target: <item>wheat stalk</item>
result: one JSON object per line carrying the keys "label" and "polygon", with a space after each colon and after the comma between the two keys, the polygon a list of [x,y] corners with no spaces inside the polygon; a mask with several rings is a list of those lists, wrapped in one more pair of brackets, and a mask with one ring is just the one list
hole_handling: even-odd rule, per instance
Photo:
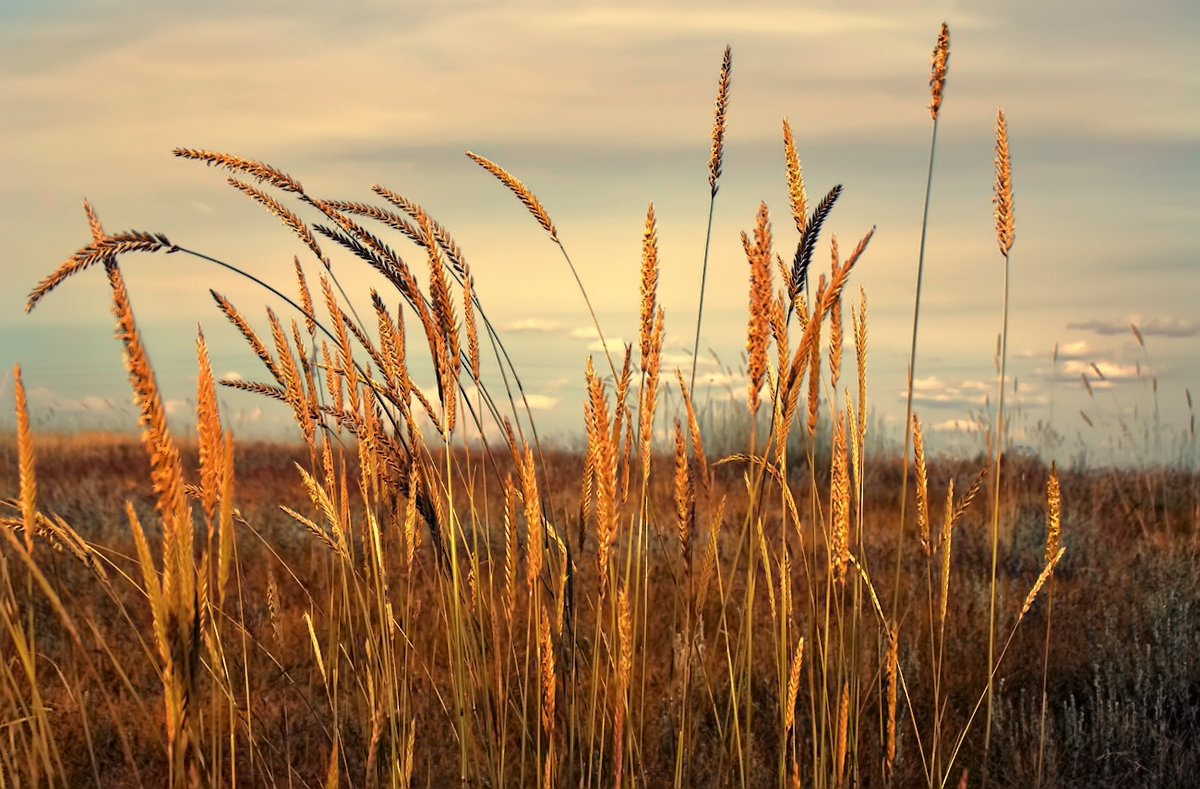
{"label": "wheat stalk", "polygon": [[[370,189],[411,216],[417,223],[428,222],[434,232],[434,236],[453,269],[461,275],[465,275],[467,266],[463,252],[445,228],[426,213],[420,205],[380,185],[373,185]],[[396,215],[373,206],[366,206],[369,215],[399,230],[419,244],[424,244],[424,236],[412,225]]]}
{"label": "wheat stalk", "polygon": [[952,530],[955,522],[954,491],[954,480],[952,476],[949,481],[945,509],[943,527],[940,544],[941,556],[941,570],[939,602],[939,626],[944,628],[947,611],[952,539]]}
{"label": "wheat stalk", "polygon": [[807,195],[801,165],[798,157],[792,132],[788,119],[784,117],[783,122],[783,136],[785,159],[785,169],[789,200],[797,232],[803,237],[807,219]]}
{"label": "wheat stalk", "polygon": [[163,234],[138,231],[130,231],[109,236],[104,236],[95,240],[75,253],[52,273],[39,282],[28,296],[25,309],[28,314],[41,299],[68,278],[97,263],[111,260],[120,255],[133,252],[154,252],[164,250],[169,253],[177,251],[177,247]]}
{"label": "wheat stalk", "polygon": [[677,367],[676,371],[682,399],[684,403],[687,417],[693,455],[698,467],[698,476],[706,496],[709,494],[709,477],[708,464],[701,433],[691,393],[685,383],[682,371]]}
{"label": "wheat stalk", "polygon": [[688,458],[682,425],[678,417],[675,421],[675,453],[674,498],[677,529],[685,570],[689,567],[691,540],[695,525],[695,501],[693,477]]}
{"label": "wheat stalk", "polygon": [[712,145],[708,165],[710,190],[712,198],[716,196],[722,166],[730,85],[731,69],[731,48],[726,45],[718,83],[718,90],[714,110],[714,122],[711,133]]}
{"label": "wheat stalk", "polygon": [[641,369],[644,374],[649,366],[656,304],[656,296],[658,276],[658,257],[655,214],[653,203],[650,203],[647,210],[643,240],[641,273],[640,329],[639,336]]}
{"label": "wheat stalk", "polygon": [[538,492],[537,475],[532,449],[526,444],[520,473],[527,531],[526,549],[527,555],[527,563],[526,584],[531,593],[541,572],[543,555],[542,546],[543,541],[541,500]]}
{"label": "wheat stalk", "polygon": [[842,191],[842,185],[836,185],[830,190],[813,211],[805,223],[794,257],[789,282],[789,294],[794,309],[807,283],[807,274],[820,232],[824,222]]}
{"label": "wheat stalk", "polygon": [[[849,563],[850,517],[850,492],[848,464],[846,419],[845,412],[839,411],[837,420],[834,426],[834,438],[832,478],[831,482],[832,532],[831,561],[836,580],[840,583],[844,582],[846,570]],[[851,410],[848,403],[847,411]]]}
{"label": "wheat stalk", "polygon": [[998,110],[996,124],[994,202],[997,243],[1002,255],[1007,259],[1014,241],[1013,198],[1011,175],[1011,165],[1006,120],[1002,108]]}
{"label": "wheat stalk", "polygon": [[843,782],[846,754],[847,756],[849,707],[849,682],[844,680],[838,708],[838,719],[835,752],[836,784],[840,786]]}
{"label": "wheat stalk", "polygon": [[480,374],[480,356],[474,305],[474,282],[468,268],[463,280],[463,319],[468,345],[468,357],[472,378],[478,383]]}
{"label": "wheat stalk", "polygon": [[269,183],[276,188],[302,196],[305,194],[302,186],[299,181],[281,170],[265,163],[229,154],[197,149],[181,148],[172,151],[175,156],[186,159],[201,161],[210,166],[223,167],[231,171],[244,173],[261,182]]}
{"label": "wheat stalk", "polygon": [[535,195],[520,181],[503,168],[484,157],[467,150],[466,155],[498,179],[511,191],[517,196],[542,227],[549,233],[552,240],[558,242],[557,232],[547,212]]}
{"label": "wheat stalk", "polygon": [[37,481],[33,448],[25,390],[19,364],[13,367],[15,403],[17,426],[20,507],[26,552],[32,554],[36,515]]}
{"label": "wheat stalk", "polygon": [[1051,472],[1047,484],[1047,532],[1045,548],[1045,562],[1050,563],[1054,557],[1058,555],[1059,550],[1061,515],[1061,492],[1056,463],[1052,462]]}
{"label": "wheat stalk", "polygon": [[309,227],[292,211],[284,206],[277,200],[256,187],[232,177],[228,177],[227,182],[236,189],[256,201],[282,222],[284,226],[292,230],[317,257],[327,270],[331,267],[331,263],[318,244]]}
{"label": "wheat stalk", "polygon": [[745,233],[742,234],[742,243],[750,268],[749,304],[747,329],[748,387],[747,404],[752,418],[760,404],[760,395],[767,364],[767,346],[770,335],[770,318],[772,297],[771,276],[771,230],[766,203],[761,203],[756,216],[753,245]]}
{"label": "wheat stalk", "polygon": [[928,556],[931,548],[929,528],[928,485],[927,469],[920,423],[917,415],[913,414],[912,421],[914,456],[916,472],[916,510],[918,530],[923,548]]}
{"label": "wheat stalk", "polygon": [[930,82],[931,100],[929,107],[932,119],[937,121],[943,98],[950,52],[949,48],[950,44],[949,32],[947,24],[943,22],[933,53]]}
{"label": "wheat stalk", "polygon": [[624,761],[624,724],[629,703],[628,692],[630,685],[633,657],[633,642],[632,621],[626,589],[622,588],[618,590],[617,603],[617,613],[619,644],[619,657],[617,667],[617,690],[615,703],[613,736],[614,748],[614,788],[619,789],[622,783],[622,776]]}
{"label": "wheat stalk", "polygon": [[796,704],[798,693],[801,669],[803,663],[805,640],[802,636],[798,642],[794,651],[790,667],[785,706],[784,733],[785,737],[790,734],[794,725]]}

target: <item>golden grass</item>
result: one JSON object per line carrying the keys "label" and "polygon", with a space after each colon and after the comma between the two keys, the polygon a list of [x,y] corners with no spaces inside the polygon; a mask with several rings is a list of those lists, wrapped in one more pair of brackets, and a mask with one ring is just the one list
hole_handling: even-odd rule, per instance
{"label": "golden grass", "polygon": [[[377,185],[372,191],[394,208],[312,198],[291,175],[264,163],[216,152],[178,149],[175,154],[258,181],[228,181],[286,224],[321,267],[315,301],[302,262],[295,258],[296,301],[263,284],[297,313],[265,311],[270,344],[232,303],[214,292],[216,303],[267,369],[270,383],[222,382],[287,403],[299,427],[287,496],[242,484],[246,452],[223,426],[207,344],[198,333],[195,452],[176,443],[117,261],[128,252],[189,252],[150,232],[107,235],[85,203],[92,240],[33,290],[29,309],[69,276],[104,262],[149,462],[148,509],[132,496],[121,497],[132,546],[94,542],[41,509],[23,382],[17,370],[17,494],[0,529],[5,535],[0,615],[25,675],[0,670],[0,705],[22,756],[0,762],[0,776],[77,778],[61,762],[68,718],[53,714],[43,695],[78,697],[101,684],[84,644],[136,707],[161,710],[146,723],[106,716],[132,773],[170,786],[273,784],[392,786],[449,783],[502,786],[945,785],[962,761],[979,764],[973,721],[992,684],[1018,629],[1065,555],[1058,534],[1063,493],[1051,468],[1044,567],[1036,578],[993,576],[989,604],[1008,613],[1012,628],[998,656],[957,669],[983,638],[973,601],[983,583],[981,539],[952,534],[985,477],[955,500],[956,467],[948,476],[940,535],[931,539],[929,497],[941,491],[913,413],[917,519],[893,523],[894,468],[868,454],[866,296],[849,308],[858,386],[842,387],[843,295],[875,229],[843,259],[833,238],[828,269],[809,286],[809,267],[841,188],[835,185],[810,212],[791,127],[783,121],[783,145],[789,204],[797,233],[790,267],[778,255],[765,203],[742,240],[750,271],[747,330],[747,450],[709,459],[692,383],[677,369],[678,409],[670,414],[660,386],[666,315],[658,297],[657,219],[651,202],[642,229],[636,377],[631,345],[606,377],[584,362],[586,451],[559,457],[540,442],[520,384],[490,323],[463,255],[450,234],[417,204]],[[102,593],[109,614],[71,610],[47,578],[37,540],[70,551]],[[317,235],[386,276],[395,293],[373,292],[365,324],[335,278]],[[61,661],[63,687],[50,683],[30,608],[39,596],[48,601],[78,652]],[[727,47],[720,72],[709,163],[710,221],[723,159],[732,60]],[[467,154],[517,196],[575,269],[547,212],[528,186],[493,161]],[[439,391],[427,399],[410,379],[405,312],[416,315]],[[1002,113],[997,139],[997,230],[1011,241],[1011,185]],[[886,613],[871,573],[890,560],[911,573],[894,591],[896,610]],[[945,78],[949,35],[944,26],[934,61],[935,122]],[[426,258],[424,285],[389,243],[389,232]],[[497,349],[495,371],[480,359],[480,330]],[[904,551],[899,535],[916,530],[922,550]],[[288,201],[330,222],[309,226]],[[266,504],[249,513],[234,504],[259,495]],[[161,757],[142,776],[140,751]],[[89,748],[91,772],[101,782],[96,748]]]}

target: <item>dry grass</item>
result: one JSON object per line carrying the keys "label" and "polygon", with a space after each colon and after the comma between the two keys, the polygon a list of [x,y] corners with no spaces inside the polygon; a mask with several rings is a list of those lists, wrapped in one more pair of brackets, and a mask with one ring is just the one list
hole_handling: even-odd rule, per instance
{"label": "dry grass", "polygon": [[[288,404],[298,425],[296,447],[238,444],[222,422],[204,336],[198,335],[195,441],[184,445],[172,435],[120,270],[129,251],[193,253],[156,234],[106,234],[89,205],[90,242],[31,293],[30,307],[68,276],[103,261],[142,427],[141,445],[108,437],[33,436],[17,370],[17,433],[0,448],[0,627],[6,661],[0,668],[0,785],[511,786],[943,786],[970,773],[997,785],[1171,784],[1200,766],[1200,675],[1170,657],[1198,647],[1193,606],[1166,606],[1196,588],[1196,474],[1162,469],[1137,531],[1104,503],[1141,480],[1076,470],[1062,475],[1028,459],[1004,460],[1002,422],[994,438],[997,462],[927,458],[915,414],[916,515],[904,512],[909,461],[873,455],[868,443],[866,295],[850,311],[857,381],[842,382],[843,294],[874,233],[869,230],[844,260],[833,239],[828,272],[808,278],[823,226],[842,190],[836,185],[810,213],[791,130],[784,124],[784,154],[795,237],[774,237],[764,205],[743,238],[749,271],[749,385],[739,450],[708,457],[715,437],[698,419],[681,369],[672,447],[655,442],[666,315],[657,297],[657,226],[651,205],[644,224],[636,365],[631,345],[606,375],[584,361],[586,447],[571,453],[545,447],[454,238],[416,203],[378,185],[373,191],[397,209],[313,198],[283,170],[227,154],[180,149],[175,153],[257,179],[264,189],[231,178],[230,185],[281,219],[318,268],[318,299],[298,259],[294,299],[261,282],[289,311],[265,310],[269,342],[229,300],[212,295],[263,363],[271,382],[235,384]],[[365,324],[337,282],[317,234],[386,276],[396,293],[373,293]],[[497,164],[469,154],[517,196],[572,264],[562,240],[533,191]],[[997,228],[1006,262],[1012,227],[1006,129],[998,133]],[[719,81],[710,175],[710,215],[719,179],[731,72],[727,49]],[[381,226],[427,261],[424,287],[387,240],[351,217]],[[438,390],[425,396],[406,373],[414,347],[434,365]],[[935,101],[944,82],[949,36],[944,27],[934,62]],[[1156,580],[1132,606],[1123,592],[1130,576]],[[969,505],[989,480],[995,496],[990,514]],[[771,249],[795,243],[790,267]],[[1130,758],[1091,758],[1127,745]],[[1127,649],[1132,632],[1151,648]],[[945,499],[941,525],[929,504]],[[484,383],[503,371],[504,391]],[[1051,639],[1050,599],[1060,607]]]}

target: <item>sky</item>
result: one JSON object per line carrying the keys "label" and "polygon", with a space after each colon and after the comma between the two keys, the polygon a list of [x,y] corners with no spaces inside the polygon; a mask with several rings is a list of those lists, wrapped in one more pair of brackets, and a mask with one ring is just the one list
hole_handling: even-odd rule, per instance
{"label": "sky", "polygon": [[[81,201],[91,201],[107,231],[151,230],[290,289],[292,256],[305,250],[275,219],[224,183],[224,173],[170,155],[174,147],[206,148],[267,161],[299,178],[318,197],[371,201],[379,183],[421,204],[453,234],[470,261],[479,298],[513,354],[543,434],[568,440],[581,433],[585,359],[600,352],[584,302],[557,247],[511,194],[463,154],[478,151],[522,179],[546,205],[609,338],[636,340],[641,231],[649,202],[657,214],[668,365],[690,366],[709,200],[707,168],[717,75],[725,45],[733,49],[731,98],[705,299],[697,399],[713,403],[740,391],[748,268],[739,238],[765,200],[784,259],[796,245],[783,176],[781,120],[791,122],[812,203],[837,183],[845,190],[830,215],[813,273],[827,269],[831,232],[845,251],[874,226],[876,234],[851,278],[850,296],[864,288],[868,301],[870,406],[885,431],[901,428],[931,121],[927,108],[930,55],[941,22],[951,26],[951,54],[931,188],[914,405],[934,443],[980,442],[963,429],[996,403],[995,347],[1001,324],[1003,260],[996,247],[991,205],[996,108],[1008,117],[1017,236],[1010,260],[1008,399],[1015,443],[1045,449],[1040,422],[1064,436],[1050,454],[1101,461],[1152,441],[1169,457],[1189,428],[1189,394],[1200,396],[1200,103],[1200,6],[1192,2],[793,2],[744,4],[611,2],[107,2],[1,0],[0,20],[0,284],[0,424],[11,424],[12,367],[20,362],[38,429],[127,428],[134,420],[102,271],[92,269],[66,282],[28,315],[23,302],[33,285],[90,240]],[[218,375],[267,376],[207,295],[218,289],[262,327],[266,293],[216,267],[185,256],[131,255],[121,265],[165,396],[184,425],[195,385],[195,334],[203,325]],[[263,402],[226,393],[227,421],[244,433],[287,430],[287,415]],[[335,267],[348,293],[364,297],[377,280],[349,257]],[[416,250],[396,240],[397,249],[419,268]]]}

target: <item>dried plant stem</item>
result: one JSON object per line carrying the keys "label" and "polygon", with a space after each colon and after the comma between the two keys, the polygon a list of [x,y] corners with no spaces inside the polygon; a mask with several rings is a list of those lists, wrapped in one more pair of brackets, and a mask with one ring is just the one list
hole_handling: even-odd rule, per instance
{"label": "dried plant stem", "polygon": [[1005,117],[1001,108],[997,115],[996,146],[995,213],[998,245],[1004,259],[1003,278],[1002,323],[1000,336],[998,398],[996,426],[991,529],[991,555],[989,623],[988,664],[990,669],[987,688],[987,711],[985,728],[983,762],[983,785],[987,787],[989,771],[988,755],[994,704],[993,677],[994,673],[997,570],[1002,472],[1002,460],[1004,445],[1004,419],[1009,295],[1010,291],[1010,251],[1014,241],[1013,222],[1013,200],[1009,151]]}
{"label": "dried plant stem", "polygon": [[947,26],[943,23],[942,30],[934,50],[931,83],[931,108],[932,124],[923,209],[914,302],[910,355],[907,373],[906,392],[905,436],[902,457],[906,459],[903,467],[900,498],[892,613],[893,621],[898,613],[901,573],[901,560],[905,530],[904,525],[906,517],[908,465],[907,460],[911,437],[913,396],[919,319],[930,201],[940,109],[943,98],[949,52],[949,34]]}
{"label": "dried plant stem", "polygon": [[688,389],[695,391],[695,376],[704,305],[704,299],[716,196],[719,188],[719,180],[723,160],[724,142],[731,72],[731,48],[726,45],[719,79],[712,134],[712,145],[709,163],[710,201],[707,224],[697,313],[696,328],[692,357],[692,364]]}

